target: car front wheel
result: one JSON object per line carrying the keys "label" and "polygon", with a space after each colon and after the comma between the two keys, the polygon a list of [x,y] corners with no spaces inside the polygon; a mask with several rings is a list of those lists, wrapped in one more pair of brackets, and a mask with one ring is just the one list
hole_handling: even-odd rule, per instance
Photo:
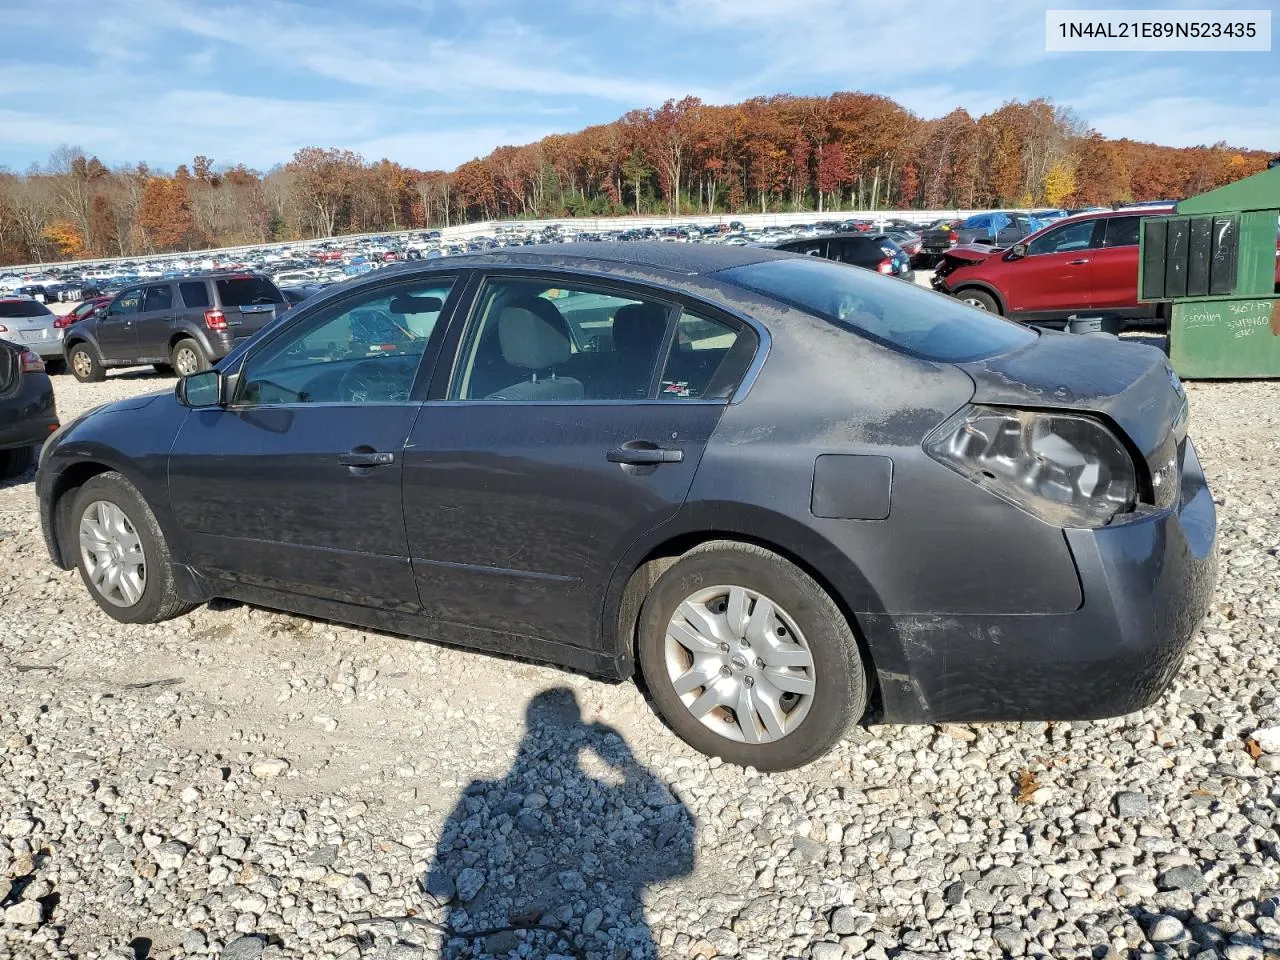
{"label": "car front wheel", "polygon": [[68,357],[69,365],[73,375],[79,382],[99,382],[105,379],[105,370],[90,346],[85,343],[77,343],[71,350]]}
{"label": "car front wheel", "polygon": [[639,618],[639,660],[646,685],[661,716],[682,739],[701,752],[762,770],[783,770],[805,765],[823,755],[865,713],[868,691],[862,656],[848,622],[826,592],[802,570],[776,554],[756,545],[716,540],[688,551],[658,579],[644,601]]}
{"label": "car front wheel", "polygon": [[177,343],[174,347],[171,355],[172,367],[179,376],[186,376],[209,369],[210,364],[203,350],[195,340],[185,339]]}
{"label": "car front wheel", "polygon": [[184,613],[196,606],[178,595],[169,550],[156,518],[136,488],[121,474],[110,472],[91,477],[76,493],[66,534],[67,546],[74,551],[82,580],[99,606],[112,618],[125,623],[155,623]]}
{"label": "car front wheel", "polygon": [[983,311],[997,314],[1001,313],[998,303],[992,296],[982,291],[973,289],[965,289],[956,294],[957,299],[970,306]]}

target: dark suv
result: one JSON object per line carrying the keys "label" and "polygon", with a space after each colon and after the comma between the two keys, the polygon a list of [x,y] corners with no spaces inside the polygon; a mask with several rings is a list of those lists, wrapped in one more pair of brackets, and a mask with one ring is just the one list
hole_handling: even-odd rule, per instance
{"label": "dark suv", "polygon": [[103,380],[106,368],[152,364],[161,372],[177,371],[182,376],[204,370],[289,308],[290,304],[269,278],[249,273],[207,275],[156,281],[124,288],[101,312],[68,328],[63,347],[69,367],[77,379],[84,382]]}

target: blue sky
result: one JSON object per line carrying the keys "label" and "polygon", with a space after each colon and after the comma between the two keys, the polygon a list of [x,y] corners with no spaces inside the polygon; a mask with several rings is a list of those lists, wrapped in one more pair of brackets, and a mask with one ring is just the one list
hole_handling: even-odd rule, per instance
{"label": "blue sky", "polygon": [[61,144],[79,145],[111,165],[142,160],[166,169],[203,152],[219,163],[242,161],[263,170],[304,145],[337,146],[423,168],[449,168],[491,149],[614,119],[626,111],[690,93],[719,104],[770,93],[825,94],[839,89],[888,94],[923,117],[939,116],[960,105],[977,115],[1010,100],[1050,96],[1104,134],[1182,145],[1218,142],[1280,151],[1280,43],[1269,53],[1045,53],[1044,9],[1086,6],[1063,0],[1039,5],[1023,0],[889,3],[884,0],[339,0],[0,0],[0,165],[20,172]]}

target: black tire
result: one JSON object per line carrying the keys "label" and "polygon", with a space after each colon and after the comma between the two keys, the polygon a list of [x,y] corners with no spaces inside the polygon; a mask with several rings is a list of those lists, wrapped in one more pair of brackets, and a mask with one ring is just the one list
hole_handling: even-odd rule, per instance
{"label": "black tire", "polygon": [[[166,541],[153,513],[133,484],[117,472],[108,472],[91,477],[76,493],[66,527],[62,532],[64,553],[75,557],[77,568],[89,593],[107,615],[118,621],[128,623],[154,623],[184,614],[198,605],[183,599],[177,592],[171,556]],[[138,538],[143,553],[145,581],[139,600],[129,606],[119,606],[105,599],[91,581],[79,539],[80,522],[86,511],[97,500],[113,504],[123,512]]]}
{"label": "black tire", "polygon": [[203,371],[210,368],[210,363],[208,358],[198,342],[189,338],[178,341],[173,347],[171,353],[171,366],[179,376],[183,376]]}
{"label": "black tire", "polygon": [[996,299],[986,292],[971,288],[959,290],[955,295],[956,299],[966,303],[978,309],[998,315],[1002,315],[1002,311]]}
{"label": "black tire", "polygon": [[[675,733],[700,752],[764,771],[786,770],[806,765],[824,755],[865,713],[868,697],[867,673],[859,647],[848,622],[830,596],[802,570],[775,553],[755,545],[732,541],[711,541],[689,551],[659,577],[645,598],[638,621],[638,650],[641,672],[658,712]],[[677,693],[666,665],[667,626],[679,605],[700,590],[721,585],[741,586],[766,596],[783,609],[805,637],[813,662],[814,688],[806,715],[792,731],[769,743],[748,743],[722,736],[693,715]]]}
{"label": "black tire", "polygon": [[34,462],[40,445],[32,445],[4,450],[0,450],[0,480],[8,480],[20,476],[28,470]]}
{"label": "black tire", "polygon": [[174,376],[175,372],[173,367],[171,364],[163,363],[153,364],[153,368],[157,374],[164,376]]}
{"label": "black tire", "polygon": [[68,353],[69,366],[74,377],[81,382],[100,382],[105,379],[106,373],[104,368],[96,353],[90,345],[84,342],[77,342]]}
{"label": "black tire", "polygon": [[46,374],[55,375],[65,373],[67,369],[67,365],[66,360],[60,357],[46,358],[44,360]]}

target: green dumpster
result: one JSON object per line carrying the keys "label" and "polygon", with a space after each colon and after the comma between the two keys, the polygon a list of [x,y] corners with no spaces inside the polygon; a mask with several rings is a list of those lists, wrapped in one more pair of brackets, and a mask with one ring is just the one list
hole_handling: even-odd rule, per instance
{"label": "green dumpster", "polygon": [[1280,166],[1180,202],[1172,215],[1144,219],[1141,238],[1139,292],[1142,301],[1170,301],[1169,356],[1174,369],[1182,378],[1280,378],[1280,297],[1277,290],[1277,226],[1280,215]]}

